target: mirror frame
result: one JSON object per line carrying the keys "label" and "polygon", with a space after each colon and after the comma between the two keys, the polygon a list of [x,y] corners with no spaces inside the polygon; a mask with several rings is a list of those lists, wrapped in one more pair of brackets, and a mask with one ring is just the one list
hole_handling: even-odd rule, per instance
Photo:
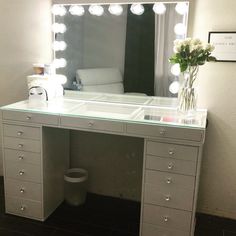
{"label": "mirror frame", "polygon": [[[186,37],[188,37],[189,33],[189,27],[190,23],[189,18],[190,20],[189,15],[191,11],[193,4],[193,0],[153,0],[155,1],[145,0],[142,1],[138,0],[131,0],[133,1],[121,0],[117,1],[117,2],[113,0],[88,0],[52,0],[51,2],[51,6],[55,5],[53,4],[72,5],[86,5],[99,4],[103,5],[114,4],[130,4],[135,3],[148,4],[152,4],[160,2],[165,4],[166,3],[173,3],[184,2],[188,2],[189,6],[189,10],[188,15],[186,26],[187,28],[186,33]],[[163,97],[172,100],[176,100],[176,98],[174,97]],[[55,51],[52,50],[52,57],[54,60],[55,56]],[[52,23],[55,21],[54,17],[51,13],[52,17]],[[52,43],[53,41],[54,35],[52,32]],[[158,96],[149,96],[154,98],[158,98]]]}

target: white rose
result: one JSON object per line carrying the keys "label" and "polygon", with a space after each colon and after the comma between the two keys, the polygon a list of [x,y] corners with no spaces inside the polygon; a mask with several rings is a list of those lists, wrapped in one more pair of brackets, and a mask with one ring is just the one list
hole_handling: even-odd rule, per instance
{"label": "white rose", "polygon": [[175,53],[179,53],[181,50],[181,45],[180,44],[175,46],[174,47],[174,51]]}
{"label": "white rose", "polygon": [[201,40],[197,38],[196,39],[192,39],[191,44],[195,45],[202,44]]}
{"label": "white rose", "polygon": [[215,48],[214,46],[208,43],[208,44],[205,45],[205,50],[210,51],[208,52],[212,52]]}
{"label": "white rose", "polygon": [[177,39],[175,40],[174,41],[174,46],[178,46],[181,42],[181,40]]}

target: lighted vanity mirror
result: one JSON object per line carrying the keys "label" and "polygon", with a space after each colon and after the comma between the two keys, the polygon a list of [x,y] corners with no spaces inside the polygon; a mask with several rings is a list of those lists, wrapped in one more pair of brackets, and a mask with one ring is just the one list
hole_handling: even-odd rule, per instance
{"label": "lighted vanity mirror", "polygon": [[114,93],[112,94],[139,96],[152,96],[175,97],[177,90],[178,73],[171,66],[167,59],[173,54],[173,40],[178,39],[185,38],[186,36],[189,2],[155,3],[149,4],[141,4],[137,3],[133,4],[72,5],[64,4],[62,5],[54,4],[52,10],[54,21],[53,27],[54,35],[53,49],[55,58],[53,64],[57,67],[56,74],[64,74],[67,78],[67,82],[64,86],[65,89],[74,90],[81,92]]}

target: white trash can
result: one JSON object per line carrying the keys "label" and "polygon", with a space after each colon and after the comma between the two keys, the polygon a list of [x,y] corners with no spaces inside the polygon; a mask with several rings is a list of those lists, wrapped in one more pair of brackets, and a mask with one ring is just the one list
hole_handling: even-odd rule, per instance
{"label": "white trash can", "polygon": [[83,204],[84,203],[85,203],[87,192],[87,187],[88,173],[86,170],[78,168],[71,168],[73,169],[68,169],[65,173],[64,177],[65,185],[65,201],[69,204],[74,206],[78,206]]}

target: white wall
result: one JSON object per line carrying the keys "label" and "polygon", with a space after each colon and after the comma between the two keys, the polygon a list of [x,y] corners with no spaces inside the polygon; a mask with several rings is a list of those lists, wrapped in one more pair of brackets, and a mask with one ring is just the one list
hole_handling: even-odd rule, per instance
{"label": "white wall", "polygon": [[[32,63],[39,62],[48,62],[51,58],[51,51],[50,47],[51,43],[51,29],[50,20],[51,22],[50,8],[51,0],[0,0],[0,30],[1,28],[0,42],[0,105],[3,105],[24,99],[27,97],[26,76],[32,73]],[[1,149],[0,152],[0,174],[2,174],[2,164]]]}
{"label": "white wall", "polygon": [[[209,112],[209,126],[207,130],[206,143],[204,151],[200,189],[198,211],[227,217],[236,218],[236,140],[236,89],[236,63],[227,63],[219,62],[210,64],[201,67],[199,77],[199,106],[208,108]],[[207,41],[209,31],[235,31],[236,13],[235,15],[236,5],[236,0],[196,0],[194,5],[190,14],[191,19],[190,26],[190,34],[203,40]]]}

